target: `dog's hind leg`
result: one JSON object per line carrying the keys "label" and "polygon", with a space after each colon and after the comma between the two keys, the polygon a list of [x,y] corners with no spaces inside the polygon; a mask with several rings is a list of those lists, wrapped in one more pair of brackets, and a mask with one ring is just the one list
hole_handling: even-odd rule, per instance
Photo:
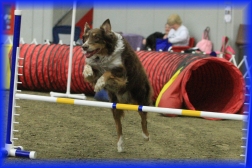
{"label": "dog's hind leg", "polygon": [[149,137],[149,134],[147,128],[147,112],[139,112],[139,114],[141,117],[142,132],[143,138],[148,141],[149,139],[150,141]]}
{"label": "dog's hind leg", "polygon": [[115,121],[118,138],[117,145],[118,152],[123,152],[123,148],[122,146],[123,142],[122,133],[122,129],[121,118],[123,115],[123,110],[112,109],[113,116]]}

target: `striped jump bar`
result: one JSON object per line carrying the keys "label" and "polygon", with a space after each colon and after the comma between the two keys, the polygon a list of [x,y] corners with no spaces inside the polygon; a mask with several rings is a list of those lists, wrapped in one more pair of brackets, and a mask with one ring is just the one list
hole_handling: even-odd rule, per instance
{"label": "striped jump bar", "polygon": [[118,109],[122,110],[126,110],[141,111],[158,113],[167,114],[171,114],[187,116],[199,117],[216,118],[222,119],[239,120],[243,120],[243,121],[247,119],[246,115],[233,114],[225,113],[214,112],[202,111],[188,110],[178,109],[168,108],[158,107],[146,106],[136,105],[126,104],[116,103],[102,102],[96,101],[82,100],[66,98],[57,98],[53,97],[36,95],[22,94],[17,93],[15,96],[17,98],[29,100],[40,101],[51,102],[56,103],[69,104],[87,106]]}

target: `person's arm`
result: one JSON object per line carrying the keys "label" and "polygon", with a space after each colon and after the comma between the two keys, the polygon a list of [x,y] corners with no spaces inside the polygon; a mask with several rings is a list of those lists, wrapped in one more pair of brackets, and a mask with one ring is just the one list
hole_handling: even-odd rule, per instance
{"label": "person's arm", "polygon": [[163,37],[163,39],[169,38],[168,37],[168,35],[166,33]]}
{"label": "person's arm", "polygon": [[188,35],[187,31],[186,30],[182,30],[179,34],[178,36],[172,37],[169,38],[169,42],[174,44],[177,43],[182,42],[180,41],[185,41],[187,39]]}

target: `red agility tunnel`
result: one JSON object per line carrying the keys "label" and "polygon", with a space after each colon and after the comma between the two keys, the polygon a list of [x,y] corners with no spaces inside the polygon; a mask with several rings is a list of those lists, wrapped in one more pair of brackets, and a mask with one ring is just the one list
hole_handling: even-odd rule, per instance
{"label": "red agility tunnel", "polygon": [[[198,54],[188,54],[160,52],[159,53],[153,52],[145,52],[141,51],[137,53],[148,74],[154,90],[154,97],[156,101],[156,106],[161,107],[196,110],[229,113],[236,113],[241,111],[245,100],[245,85],[243,77],[239,69],[229,62],[224,59]],[[176,116],[174,115],[165,115],[168,116]],[[207,118],[209,119],[216,120],[213,118]]]}
{"label": "red agility tunnel", "polygon": [[[243,77],[239,70],[231,63],[224,59],[212,57],[201,54],[188,54],[148,51],[140,51],[136,52],[146,71],[152,86],[154,94],[153,99],[158,107],[179,108],[186,108],[191,110],[212,111],[230,113],[236,113],[242,108],[244,101],[244,87],[245,85]],[[39,91],[48,91],[65,92],[67,85],[68,64],[69,52],[69,46],[56,44],[50,45],[45,44],[41,45],[27,44],[20,45],[20,57],[25,59],[19,61],[19,65],[24,67],[18,69],[19,74],[23,74],[23,76],[19,76],[19,81],[23,83],[18,85],[19,89]],[[80,46],[75,46],[73,50],[72,66],[71,89],[71,93],[83,93],[89,95],[94,95],[93,89],[83,78],[82,73],[85,62],[85,57]]]}
{"label": "red agility tunnel", "polygon": [[[19,59],[19,65],[24,67],[18,69],[18,73],[23,75],[19,77],[19,81],[23,83],[18,85],[18,89],[37,91],[46,91],[66,92],[68,71],[69,53],[70,49],[68,45],[60,45],[56,44],[50,45],[45,44],[41,45],[29,44],[24,44],[20,46],[20,57],[24,59]],[[72,93],[77,93],[94,94],[92,87],[86,82],[84,80],[82,73],[85,61],[85,57],[82,53],[82,49],[79,47],[74,47],[73,51],[72,64],[71,85],[71,89],[70,87]]]}

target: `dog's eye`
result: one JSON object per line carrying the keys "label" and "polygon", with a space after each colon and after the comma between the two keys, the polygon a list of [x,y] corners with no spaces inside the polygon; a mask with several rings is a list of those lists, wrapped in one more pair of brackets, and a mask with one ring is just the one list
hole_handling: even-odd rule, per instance
{"label": "dog's eye", "polygon": [[97,37],[94,37],[95,42],[97,42],[101,39],[100,38],[96,36]]}

